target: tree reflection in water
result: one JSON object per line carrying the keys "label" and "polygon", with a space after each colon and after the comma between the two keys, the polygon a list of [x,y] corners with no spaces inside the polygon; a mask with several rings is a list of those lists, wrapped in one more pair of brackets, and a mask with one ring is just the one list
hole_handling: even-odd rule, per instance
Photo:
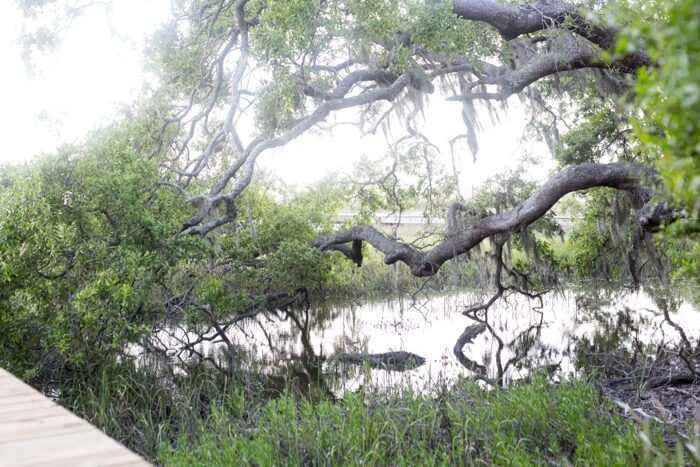
{"label": "tree reflection in water", "polygon": [[[495,302],[489,310],[463,316],[461,311],[479,298],[469,293],[425,296],[421,301],[414,297],[357,304],[310,303],[306,294],[299,291],[242,319],[236,318],[199,329],[188,329],[181,323],[159,330],[144,348],[148,352],[167,356],[167,361],[175,367],[193,361],[205,362],[224,372],[248,370],[264,375],[268,382],[270,395],[288,389],[309,397],[336,397],[359,388],[407,388],[429,392],[460,377],[473,378],[499,386],[527,377],[536,368],[560,379],[581,371],[612,367],[616,360],[625,359],[629,363],[617,376],[621,376],[644,359],[655,359],[658,349],[673,350],[690,361],[698,355],[695,337],[700,334],[700,312],[677,292],[657,287],[638,291],[613,291],[590,286],[573,288],[545,296],[540,303],[512,295]],[[343,353],[379,354],[406,351],[427,358],[424,365],[401,372],[347,365],[331,365],[333,357]]]}

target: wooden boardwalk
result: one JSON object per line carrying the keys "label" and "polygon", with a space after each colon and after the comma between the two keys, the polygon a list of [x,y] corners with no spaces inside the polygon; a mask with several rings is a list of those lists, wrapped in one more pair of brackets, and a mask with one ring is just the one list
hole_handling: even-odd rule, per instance
{"label": "wooden boardwalk", "polygon": [[140,457],[90,424],[50,400],[0,367],[0,467],[33,466],[144,466],[150,465]]}

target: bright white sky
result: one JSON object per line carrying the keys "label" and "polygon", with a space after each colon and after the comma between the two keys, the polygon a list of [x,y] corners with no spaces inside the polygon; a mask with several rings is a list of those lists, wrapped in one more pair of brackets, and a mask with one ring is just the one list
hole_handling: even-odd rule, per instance
{"label": "bright white sky", "polygon": [[4,107],[0,117],[3,139],[0,162],[18,162],[26,160],[43,151],[50,151],[62,142],[78,141],[89,130],[107,121],[119,104],[133,101],[144,80],[141,68],[141,52],[144,36],[169,14],[169,0],[122,0],[116,2],[109,18],[113,28],[129,40],[125,42],[113,37],[104,8],[100,6],[93,7],[86,16],[77,18],[73,23],[59,52],[39,61],[37,76],[29,77],[20,55],[20,47],[17,42],[21,27],[22,17],[13,0],[1,0],[0,5],[0,62],[3,66],[0,88],[0,101]]}
{"label": "bright white sky", "polygon": [[[0,117],[3,139],[0,163],[26,161],[43,152],[49,152],[61,143],[80,141],[89,130],[107,122],[114,115],[118,105],[133,102],[146,79],[142,67],[141,53],[145,36],[169,15],[169,0],[116,0],[108,19],[102,6],[93,7],[86,15],[75,20],[58,52],[39,61],[37,76],[28,77],[17,42],[23,18],[12,0],[1,0],[0,5],[0,61],[3,65],[0,97],[3,107]],[[298,184],[313,182],[334,171],[350,171],[354,162],[364,153],[370,155],[385,152],[386,142],[382,133],[361,139],[358,131],[344,124],[325,136],[306,135],[284,148],[263,154],[259,160],[260,165],[277,173],[287,182]],[[487,176],[515,165],[524,152],[520,139],[525,121],[518,102],[514,100],[508,118],[496,126],[488,125],[479,136],[480,151],[475,164],[464,143],[457,146],[457,161],[462,191],[468,196],[473,185],[482,182]],[[449,139],[464,132],[459,103],[442,101],[434,98],[426,110],[426,124],[421,130],[437,145],[446,164],[450,162]],[[528,148],[542,156],[543,163],[549,159],[543,146],[528,144]],[[536,169],[534,176],[542,178],[549,163]],[[111,30],[115,30],[128,41],[113,36]],[[339,115],[337,120],[346,120],[352,116]]]}

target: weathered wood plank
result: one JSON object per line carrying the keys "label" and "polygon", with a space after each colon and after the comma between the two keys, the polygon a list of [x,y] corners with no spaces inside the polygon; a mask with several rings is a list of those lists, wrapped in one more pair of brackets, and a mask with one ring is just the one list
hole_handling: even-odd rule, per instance
{"label": "weathered wood plank", "polygon": [[92,425],[51,401],[4,370],[0,369],[0,467],[42,466],[149,466],[143,459],[103,433]]}
{"label": "weathered wood plank", "polygon": [[62,415],[66,412],[59,406],[55,405],[53,407],[45,408],[36,408],[31,410],[11,412],[13,413],[2,414],[2,423],[7,423],[24,420],[30,420],[43,417],[41,416],[49,417]]}
{"label": "weathered wood plank", "polygon": [[4,421],[0,423],[0,443],[6,443],[30,439],[40,437],[45,437],[78,432],[89,432],[93,427],[82,420],[76,420],[76,417],[69,414],[62,414],[56,415],[51,414],[37,418],[11,421],[7,422]]}
{"label": "weathered wood plank", "polygon": [[[47,399],[33,399],[11,405],[0,406],[0,420],[3,419],[11,413],[20,412],[27,410],[36,409],[50,409],[54,404],[53,402]],[[2,397],[0,394],[0,398]]]}
{"label": "weathered wood plank", "polygon": [[83,459],[87,459],[89,465],[110,465],[117,463],[114,458],[121,462],[131,461],[135,455],[115,441],[101,433],[97,434],[93,430],[84,432],[49,436],[42,436],[16,442],[0,443],[0,455],[2,462],[12,466],[24,466],[42,464],[70,463],[74,465],[80,465]]}

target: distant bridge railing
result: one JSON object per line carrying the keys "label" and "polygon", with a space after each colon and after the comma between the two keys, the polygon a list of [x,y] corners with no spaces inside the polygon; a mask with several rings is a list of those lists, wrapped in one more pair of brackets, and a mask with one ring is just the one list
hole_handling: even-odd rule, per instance
{"label": "distant bridge railing", "polygon": [[[398,224],[415,225],[445,225],[445,220],[441,218],[427,218],[419,214],[403,214],[399,216],[398,214],[379,214],[374,217],[373,225],[394,225]],[[340,224],[349,219],[355,217],[358,213],[341,213],[336,216],[335,224]],[[564,227],[568,227],[572,225],[573,221],[572,217],[562,216],[558,216],[554,219]]]}
{"label": "distant bridge railing", "polygon": [[[409,224],[416,225],[442,225],[445,223],[444,219],[436,218],[429,219],[421,215],[409,214],[398,215],[398,214],[380,214],[374,217],[374,224],[383,225]],[[346,220],[355,217],[357,213],[341,213],[336,216],[336,223],[338,224],[342,223]]]}

